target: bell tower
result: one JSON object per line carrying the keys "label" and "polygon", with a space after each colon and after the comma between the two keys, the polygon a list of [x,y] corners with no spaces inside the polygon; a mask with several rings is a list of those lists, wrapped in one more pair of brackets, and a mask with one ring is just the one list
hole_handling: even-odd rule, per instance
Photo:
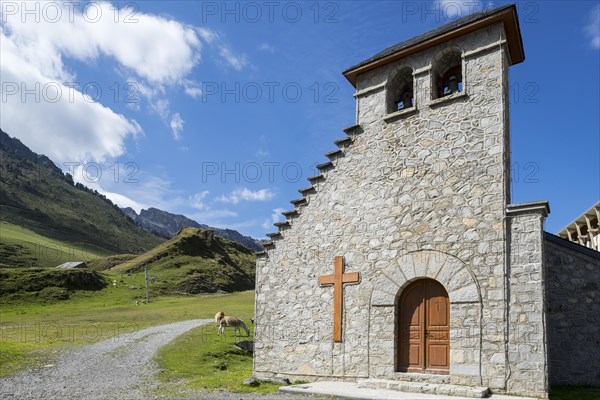
{"label": "bell tower", "polygon": [[[344,75],[355,87],[357,123],[364,129],[364,146],[385,154],[387,169],[371,171],[384,179],[396,179],[396,205],[400,246],[405,253],[429,250],[454,256],[461,260],[477,282],[481,302],[462,301],[450,292],[450,330],[449,372],[451,381],[460,384],[483,385],[497,392],[518,392],[542,397],[547,395],[547,366],[546,362],[543,283],[541,248],[543,219],[549,211],[546,203],[511,205],[510,177],[509,68],[525,60],[515,5],[510,5],[470,15],[386,49],[367,60],[345,71]],[[520,276],[527,268],[523,263],[523,249],[519,245],[531,239],[540,245],[531,252],[530,269],[538,282],[524,289]],[[402,338],[397,338],[396,359],[402,361]],[[527,299],[537,299],[531,305],[523,306]],[[395,371],[404,371],[403,367],[396,364]],[[519,353],[519,349],[528,349],[527,354]],[[532,320],[539,324],[520,324]],[[424,339],[422,349],[429,350]]]}

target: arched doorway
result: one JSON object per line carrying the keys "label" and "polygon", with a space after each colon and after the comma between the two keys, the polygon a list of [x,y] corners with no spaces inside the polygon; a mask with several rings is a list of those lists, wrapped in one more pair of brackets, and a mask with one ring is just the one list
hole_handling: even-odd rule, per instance
{"label": "arched doorway", "polygon": [[450,365],[449,354],[449,327],[450,323],[449,306],[450,302],[446,289],[438,282],[432,279],[421,279],[412,283],[403,291],[397,304],[397,370],[403,372],[448,374]]}

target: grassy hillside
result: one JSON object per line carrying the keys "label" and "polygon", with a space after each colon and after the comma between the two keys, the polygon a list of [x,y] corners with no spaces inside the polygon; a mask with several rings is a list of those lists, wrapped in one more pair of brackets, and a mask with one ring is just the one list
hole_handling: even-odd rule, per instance
{"label": "grassy hillside", "polygon": [[138,256],[134,254],[118,254],[93,260],[87,263],[87,267],[95,271],[104,271],[113,267],[120,264],[130,261]]}
{"label": "grassy hillside", "polygon": [[[123,254],[103,257],[91,250],[44,237],[22,227],[2,222],[0,228],[2,239],[0,243],[0,300],[7,302],[14,301],[30,301],[46,303],[69,299],[75,290],[96,290],[104,287],[104,280],[96,271],[119,276],[116,282],[123,283],[125,278],[139,280],[140,284],[132,289],[145,289],[144,268],[148,268],[152,279],[150,286],[152,296],[160,294],[192,294],[241,291],[254,288],[255,257],[252,251],[240,244],[215,237],[212,232],[200,229],[186,228],[173,238],[141,255]],[[90,270],[67,271],[41,267],[53,267],[66,261],[85,261]],[[144,299],[143,293],[136,300]]]}
{"label": "grassy hillside", "polygon": [[228,241],[215,236],[213,232],[194,228],[185,228],[170,240],[141,255],[110,268],[109,272],[132,273],[140,273],[147,267],[155,280],[154,285],[155,290],[160,293],[213,293],[219,291],[231,292],[250,289],[254,289],[255,267],[255,257],[253,252],[240,244]]}
{"label": "grassy hillside", "polygon": [[0,223],[0,267],[54,267],[65,262],[72,261],[83,261],[87,262],[101,257],[101,249],[90,246],[74,245],[66,242],[45,237],[25,228],[2,221]]}
{"label": "grassy hillside", "polygon": [[[116,285],[111,284],[98,291],[76,290],[72,292],[69,300],[50,303],[43,303],[24,298],[20,301],[16,301],[8,296],[0,296],[0,329],[2,329],[2,344],[0,348],[0,376],[6,376],[24,368],[52,363],[53,358],[60,354],[61,349],[75,345],[93,343],[120,334],[139,330],[149,326],[184,320],[200,318],[213,318],[215,313],[220,310],[249,319],[252,314],[254,292],[246,292],[229,295],[194,296],[163,296],[156,298],[149,304],[136,306],[136,300],[144,299],[144,283],[143,273],[130,275],[106,274],[104,279],[109,282],[116,281]],[[25,271],[11,269],[11,273]],[[216,330],[211,330],[210,335],[216,335]]]}
{"label": "grassy hillside", "polygon": [[[121,212],[118,207],[98,193],[91,190],[80,184],[74,185],[71,176],[64,174],[47,157],[35,154],[19,141],[0,131],[0,212],[3,221],[26,228],[42,236],[71,244],[76,247],[89,248],[105,254],[126,253],[140,253],[160,244],[163,240],[139,227]],[[4,237],[0,236],[0,242],[4,243]],[[19,252],[20,248],[12,250]]]}
{"label": "grassy hillside", "polygon": [[46,304],[69,299],[77,291],[96,291],[105,288],[108,284],[105,278],[93,270],[85,269],[30,268],[26,269],[0,268],[0,297],[6,301],[14,301],[21,302],[25,301]]}

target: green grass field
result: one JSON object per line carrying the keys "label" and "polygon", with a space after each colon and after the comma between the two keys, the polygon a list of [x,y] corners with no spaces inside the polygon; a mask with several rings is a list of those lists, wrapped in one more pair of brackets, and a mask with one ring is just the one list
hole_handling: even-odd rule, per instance
{"label": "green grass field", "polygon": [[[232,331],[222,335],[216,334],[217,328],[213,325],[196,328],[182,335],[159,351],[158,360],[159,364],[163,370],[158,376],[162,383],[165,391],[171,395],[184,396],[192,392],[221,390],[239,392],[272,393],[278,391],[279,384],[262,382],[259,387],[253,387],[241,385],[244,379],[252,377],[252,354],[234,348],[234,342],[242,340],[253,340],[252,329],[250,325],[251,333],[250,337],[240,336],[235,338]],[[185,382],[182,389],[181,382]]]}
{"label": "green grass field", "polygon": [[[117,285],[93,292],[77,291],[72,294],[70,300],[44,304],[25,302],[7,302],[0,297],[0,377],[11,375],[23,369],[51,363],[62,351],[70,346],[87,344],[110,338],[118,334],[130,332],[150,326],[183,320],[205,318],[213,319],[215,313],[222,310],[229,315],[236,315],[246,321],[251,331],[250,339],[244,336],[237,340],[253,340],[253,327],[249,322],[253,315],[254,292],[250,291],[224,295],[192,296],[161,296],[152,300],[150,304],[135,305],[136,299],[143,299],[143,274],[129,275],[106,275],[109,281],[117,280]],[[158,377],[162,383],[161,395],[171,396],[215,390],[226,390],[240,392],[273,393],[277,391],[278,385],[264,382],[256,388],[243,385],[243,380],[252,376],[252,355],[233,348],[235,340],[229,328],[224,336],[218,335],[216,325],[210,324],[187,332],[160,350],[157,359],[161,372]]]}
{"label": "green grass field", "polygon": [[[151,326],[189,319],[212,318],[221,309],[229,315],[236,315],[249,322],[253,312],[254,292],[240,292],[229,295],[206,295],[184,296],[166,293],[164,287],[181,274],[180,268],[151,270],[151,276],[157,278],[150,284],[152,303],[139,305],[135,302],[145,299],[144,272],[106,271],[101,273],[109,286],[103,289],[75,290],[64,285],[73,280],[68,277],[92,271],[60,270],[49,268],[68,261],[88,261],[93,269],[103,270],[120,261],[128,261],[136,255],[119,255],[103,259],[99,253],[84,247],[48,238],[13,224],[2,222],[0,226],[0,273],[2,280],[0,287],[0,377],[11,375],[24,369],[50,363],[66,348],[95,342]],[[187,387],[201,388],[205,386],[216,389],[214,382],[220,380],[219,375],[228,376],[228,389],[249,391],[241,382],[251,376],[251,357],[246,354],[233,354],[233,343],[217,342],[213,345],[195,336],[185,335],[170,346],[179,361],[189,359],[184,365],[193,373],[204,363],[204,358],[194,358],[185,354],[196,339],[200,341],[196,347],[213,355],[223,352],[223,356],[229,360],[226,368],[206,377],[211,383],[203,384],[196,379]],[[172,362],[174,357],[160,357],[163,372],[160,377],[168,388],[174,377],[182,373],[182,369]],[[221,339],[212,326],[201,328],[204,336]],[[254,390],[265,391],[269,385],[264,385]],[[237,371],[234,378],[231,371]]]}
{"label": "green grass field", "polygon": [[[63,350],[71,346],[91,343],[150,326],[183,320],[203,318],[213,318],[216,311],[222,310],[230,315],[236,315],[248,322],[253,314],[254,292],[250,291],[226,295],[194,296],[160,296],[147,305],[135,306],[135,299],[143,298],[143,275],[108,275],[109,280],[117,280],[117,284],[96,292],[76,291],[69,301],[61,301],[50,304],[4,302],[0,297],[0,377],[10,375],[24,368],[50,363]],[[161,371],[157,378],[163,383],[159,395],[169,396],[192,395],[202,391],[223,390],[239,392],[271,393],[277,390],[278,385],[265,383],[255,388],[242,385],[243,380],[252,376],[252,357],[248,354],[233,348],[234,339],[230,330],[224,337],[217,335],[215,326],[211,324],[190,331],[179,337],[159,351],[157,359]],[[558,386],[552,388],[551,400],[595,400],[600,398],[600,389]],[[248,324],[252,339],[252,325]]]}
{"label": "green grass field", "polygon": [[[244,292],[228,295],[192,296],[163,296],[153,299],[150,304],[136,305],[136,300],[142,300],[145,295],[143,273],[132,275],[106,275],[111,285],[100,291],[72,291],[70,300],[50,303],[19,302],[9,301],[4,297],[0,298],[0,376],[10,375],[23,368],[46,362],[66,347],[96,342],[120,334],[144,328],[149,326],[190,319],[213,318],[216,311],[223,309],[232,315],[236,314],[250,318],[253,307],[253,292]],[[111,284],[116,280],[116,287]]]}
{"label": "green grass field", "polygon": [[2,221],[0,224],[0,266],[11,267],[54,267],[65,262],[72,261],[88,261],[96,259],[101,256],[98,250],[91,249],[86,247],[48,238],[25,228]]}
{"label": "green grass field", "polygon": [[222,306],[226,314],[238,316],[247,323],[250,333],[250,337],[246,337],[244,333],[236,338],[233,333],[233,328],[227,328],[225,336],[217,334],[217,327],[213,324],[200,327],[189,331],[161,349],[158,354],[158,362],[163,371],[158,376],[162,383],[164,390],[171,395],[183,396],[198,392],[220,390],[238,392],[275,393],[280,385],[264,382],[257,387],[244,386],[242,383],[244,379],[252,377],[252,354],[234,348],[235,342],[243,340],[253,340],[253,327],[249,322],[253,312],[254,292],[242,292],[239,299],[247,297],[247,301],[237,303],[231,302]]}

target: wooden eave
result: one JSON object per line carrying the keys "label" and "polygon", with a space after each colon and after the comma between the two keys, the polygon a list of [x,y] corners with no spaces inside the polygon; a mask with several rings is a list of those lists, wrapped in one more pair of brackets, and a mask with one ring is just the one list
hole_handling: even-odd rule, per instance
{"label": "wooden eave", "polygon": [[387,64],[426,50],[440,44],[468,34],[499,22],[503,24],[507,39],[510,61],[510,65],[518,64],[525,59],[523,46],[516,9],[513,4],[513,7],[504,8],[496,13],[490,15],[459,26],[452,30],[448,31],[401,49],[388,55],[358,65],[343,72],[343,74],[355,88],[358,76]]}

